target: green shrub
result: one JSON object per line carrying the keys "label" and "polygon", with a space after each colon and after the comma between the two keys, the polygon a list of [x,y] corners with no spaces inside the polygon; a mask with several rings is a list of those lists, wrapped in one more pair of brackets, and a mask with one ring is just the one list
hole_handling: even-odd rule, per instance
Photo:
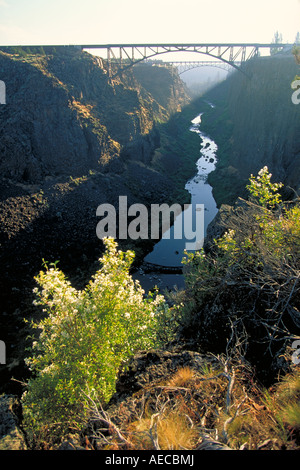
{"label": "green shrub", "polygon": [[279,190],[283,184],[272,182],[268,168],[264,167],[255,179],[251,174],[250,183],[247,187],[250,193],[249,200],[242,200],[233,208],[230,216],[226,222],[225,234],[215,241],[212,251],[206,253],[202,251],[188,255],[186,261],[186,290],[183,310],[180,315],[184,320],[184,327],[187,335],[192,335],[210,350],[224,340],[224,329],[230,325],[229,317],[242,319],[251,342],[252,351],[255,356],[254,336],[261,349],[265,346],[264,353],[271,350],[272,361],[278,360],[284,349],[297,333],[300,323],[298,306],[300,290],[299,280],[300,240],[300,209],[299,200],[282,202]]}
{"label": "green shrub", "polygon": [[272,183],[271,180],[272,174],[268,172],[268,167],[266,166],[260,170],[257,177],[251,175],[250,180],[250,184],[246,186],[254,200],[263,207],[273,209],[281,202],[281,198],[278,190],[283,186],[282,183]]}
{"label": "green shrub", "polygon": [[33,374],[22,400],[26,425],[36,433],[40,433],[42,429],[55,429],[55,434],[64,433],[68,427],[77,424],[83,415],[86,395],[91,398],[107,402],[115,391],[115,385],[119,369],[125,367],[128,360],[137,350],[150,348],[168,340],[168,333],[171,325],[170,312],[162,296],[152,294],[146,298],[138,282],[133,281],[129,271],[134,255],[132,251],[123,252],[118,250],[116,242],[112,239],[108,238],[104,240],[106,250],[101,260],[102,266],[84,290],[80,291],[73,288],[62,272],[53,265],[40,272],[36,279],[39,285],[35,290],[38,299],[35,303],[44,307],[45,318],[32,325],[39,330],[38,338],[33,343],[31,356],[26,361]]}

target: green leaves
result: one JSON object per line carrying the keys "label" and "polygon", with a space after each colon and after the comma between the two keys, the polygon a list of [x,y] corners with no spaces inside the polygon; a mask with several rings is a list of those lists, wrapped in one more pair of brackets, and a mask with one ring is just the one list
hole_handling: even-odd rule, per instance
{"label": "green leaves", "polygon": [[[129,359],[137,350],[151,348],[160,344],[159,331],[164,329],[167,336],[171,329],[170,312],[162,295],[147,297],[138,282],[133,280],[129,273],[134,256],[132,251],[123,252],[118,250],[116,242],[108,237],[104,242],[106,250],[101,260],[101,267],[84,290],[80,291],[73,288],[65,276],[55,265],[45,266],[45,271],[41,271],[36,279],[39,286],[35,290],[37,297],[36,304],[42,306],[48,315],[34,326],[39,330],[39,336],[32,346],[32,356],[27,359],[27,364],[36,375],[29,383],[27,392],[23,397],[24,412],[29,424],[39,428],[47,423],[68,422],[74,411],[74,406],[81,414],[85,395],[90,394],[91,398],[107,402],[114,392],[117,375],[120,368],[125,366]],[[45,394],[48,398],[46,408],[42,398]],[[38,411],[39,423],[32,419]]]}
{"label": "green leaves", "polygon": [[217,347],[216,337],[225,344],[224,328],[230,325],[231,317],[242,321],[249,340],[249,347],[253,360],[261,361],[256,352],[256,344],[265,344],[266,367],[279,368],[282,352],[294,335],[298,336],[299,324],[299,287],[300,233],[300,210],[299,199],[282,203],[279,191],[283,184],[271,183],[268,168],[264,167],[255,178],[251,176],[249,185],[250,201],[240,199],[232,209],[230,215],[223,224],[226,231],[224,235],[216,240],[211,250],[206,253],[201,252],[188,256],[186,264],[186,294],[182,297],[184,305],[181,311],[182,322],[188,338],[193,337],[199,338],[199,345],[214,353]]}
{"label": "green leaves", "polygon": [[251,174],[250,180],[250,184],[246,186],[250,193],[253,198],[263,207],[272,209],[282,202],[280,195],[278,191],[283,185],[282,183],[271,183],[270,178],[271,180],[272,174],[268,170],[267,165],[258,172],[258,176],[256,178]]}

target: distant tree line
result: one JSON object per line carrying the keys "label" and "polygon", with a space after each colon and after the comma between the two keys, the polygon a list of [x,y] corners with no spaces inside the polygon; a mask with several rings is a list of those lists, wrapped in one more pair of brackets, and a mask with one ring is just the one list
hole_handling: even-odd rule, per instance
{"label": "distant tree line", "polygon": [[[274,45],[270,50],[270,54],[273,55],[279,52],[280,51],[280,47],[279,45],[283,43],[283,39],[282,34],[278,31],[277,30],[274,34],[272,41],[272,45],[273,43]],[[299,44],[300,46],[300,32],[297,32],[294,43],[295,45]]]}

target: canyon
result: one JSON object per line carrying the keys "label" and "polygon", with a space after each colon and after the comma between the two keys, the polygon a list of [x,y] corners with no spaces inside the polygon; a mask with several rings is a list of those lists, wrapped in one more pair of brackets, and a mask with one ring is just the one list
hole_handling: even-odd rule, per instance
{"label": "canyon", "polygon": [[[179,124],[172,119],[190,100],[183,83],[172,70],[160,67],[145,66],[113,80],[109,78],[107,69],[100,59],[84,52],[62,47],[51,50],[46,54],[5,51],[0,53],[1,77],[6,84],[7,103],[0,108],[0,155],[1,182],[0,189],[1,256],[0,317],[1,339],[7,346],[7,365],[1,367],[1,388],[20,388],[16,382],[9,382],[12,376],[22,379],[24,371],[23,359],[28,328],[23,321],[35,315],[32,303],[32,289],[35,283],[34,277],[42,267],[43,261],[54,262],[59,259],[60,266],[76,285],[83,286],[98,267],[103,245],[96,235],[97,218],[96,211],[99,204],[108,203],[116,207],[119,196],[126,196],[129,204],[137,203],[150,204],[164,202],[186,202],[188,194],[184,189],[185,175],[192,174],[192,161],[186,166],[185,152],[176,151],[176,167],[170,170],[170,160],[175,154],[165,156],[155,151],[168,143],[168,133],[164,129],[167,125],[176,128]],[[137,262],[152,247],[152,241],[137,241],[134,245]],[[133,248],[132,242],[124,240],[120,247]],[[177,170],[184,168],[182,175]]]}
{"label": "canyon", "polygon": [[[245,186],[251,173],[255,173],[266,164],[276,180],[284,182],[289,197],[300,185],[299,158],[299,107],[291,102],[291,83],[299,68],[290,54],[254,59],[244,66],[251,78],[238,72],[231,74],[228,79],[211,90],[203,97],[192,101],[185,86],[173,68],[149,65],[139,65],[113,80],[109,76],[104,60],[65,46],[41,53],[3,50],[0,54],[0,79],[6,83],[7,101],[0,108],[0,160],[1,182],[0,188],[1,310],[0,318],[1,338],[7,346],[7,365],[0,370],[1,391],[20,393],[21,384],[10,380],[12,376],[21,381],[26,379],[23,358],[30,327],[23,321],[38,314],[32,304],[34,277],[42,267],[43,261],[52,262],[59,260],[59,266],[77,287],[83,287],[98,266],[98,259],[102,252],[102,244],[96,236],[96,209],[102,202],[118,207],[118,196],[126,196],[129,205],[139,202],[147,205],[164,202],[185,204],[190,198],[184,184],[196,173],[196,162],[199,157],[199,137],[189,130],[192,119],[204,110],[201,129],[213,138],[218,147],[216,168],[207,176],[221,214],[226,204],[232,205],[239,196],[245,195]],[[152,241],[138,240],[134,242],[120,241],[121,248],[133,248],[136,253],[136,267],[153,247]],[[220,228],[217,219],[209,226],[208,234],[212,239]],[[207,102],[215,103],[213,109]]]}

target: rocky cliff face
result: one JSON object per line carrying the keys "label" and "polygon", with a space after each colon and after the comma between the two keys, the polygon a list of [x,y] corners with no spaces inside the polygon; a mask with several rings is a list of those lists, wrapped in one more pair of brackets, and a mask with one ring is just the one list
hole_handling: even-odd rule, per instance
{"label": "rocky cliff face", "polygon": [[[7,104],[0,107],[0,170],[1,176],[0,193],[2,226],[0,236],[2,244],[12,239],[23,230],[27,230],[43,214],[55,224],[63,220],[72,232],[68,238],[74,238],[74,228],[81,219],[82,231],[86,231],[88,214],[92,212],[94,219],[97,206],[104,201],[116,205],[118,195],[126,195],[134,202],[155,202],[162,196],[165,200],[172,191],[173,183],[166,175],[162,176],[150,165],[154,151],[160,144],[160,137],[155,122],[167,120],[174,111],[175,98],[177,111],[188,99],[182,83],[172,70],[161,71],[159,67],[150,67],[148,74],[139,73],[139,82],[130,70],[120,78],[110,79],[101,59],[83,52],[63,47],[48,54],[13,54],[0,51],[0,72],[7,89]],[[144,87],[144,80],[149,88],[149,78],[153,82],[151,88],[155,98]],[[162,78],[166,83],[162,93]]]}
{"label": "rocky cliff face", "polygon": [[[98,58],[71,48],[57,48],[44,54],[0,51],[0,79],[6,83],[6,104],[0,106],[0,296],[0,323],[1,339],[7,345],[7,367],[0,366],[1,383],[5,384],[11,375],[23,373],[22,357],[26,333],[23,318],[31,315],[33,277],[42,266],[42,259],[49,261],[60,260],[60,267],[73,279],[88,279],[94,268],[103,246],[96,236],[97,217],[96,210],[101,203],[111,203],[117,208],[119,195],[128,197],[128,206],[137,202],[149,204],[168,200],[174,190],[174,182],[165,174],[161,174],[150,165],[154,150],[160,145],[160,136],[155,122],[167,120],[174,111],[175,96],[179,106],[189,100],[179,79],[170,86],[165,88],[165,94],[152,96],[143,85],[143,77],[137,78],[131,71],[113,80],[109,79],[105,64]],[[151,66],[151,76],[155,83],[156,69]],[[171,69],[165,78],[171,82]],[[157,90],[162,86],[158,79]]]}
{"label": "rocky cliff face", "polygon": [[207,130],[217,143],[219,148],[217,170],[210,175],[209,180],[214,189],[214,194],[218,204],[225,203],[232,204],[237,197],[245,194],[245,187],[251,174],[256,174],[266,164],[273,175],[273,181],[281,181],[286,186],[290,186],[295,189],[299,188],[300,182],[300,107],[292,103],[292,93],[291,84],[299,68],[290,52],[269,57],[262,57],[254,59],[245,65],[246,76],[237,71],[221,85],[210,92],[208,97],[217,106],[209,113],[203,115],[202,128]]}
{"label": "rocky cliff face", "polygon": [[[157,146],[157,137],[154,127],[154,119],[158,117],[167,117],[169,110],[166,96],[165,108],[139,85],[130,72],[122,81],[118,79],[111,81],[101,61],[91,55],[67,48],[50,55],[29,54],[24,57],[16,54],[1,53],[0,60],[1,79],[6,83],[7,93],[7,106],[1,106],[0,150],[1,156],[0,168],[2,176],[21,182],[39,182],[45,177],[65,174],[79,177],[91,169],[103,169],[117,158],[128,143],[138,142],[137,151],[141,149],[140,136],[146,136],[144,148]],[[137,161],[144,158],[140,155],[136,155]]]}
{"label": "rocky cliff face", "polygon": [[183,88],[183,84],[175,70],[172,66],[170,67],[155,65],[149,65],[146,63],[142,63],[138,66],[134,67],[133,72],[138,82],[142,84],[143,88],[149,92],[153,98],[165,108],[172,111],[172,112],[181,111],[182,104],[186,104],[186,99],[184,98],[186,94],[185,90]]}

